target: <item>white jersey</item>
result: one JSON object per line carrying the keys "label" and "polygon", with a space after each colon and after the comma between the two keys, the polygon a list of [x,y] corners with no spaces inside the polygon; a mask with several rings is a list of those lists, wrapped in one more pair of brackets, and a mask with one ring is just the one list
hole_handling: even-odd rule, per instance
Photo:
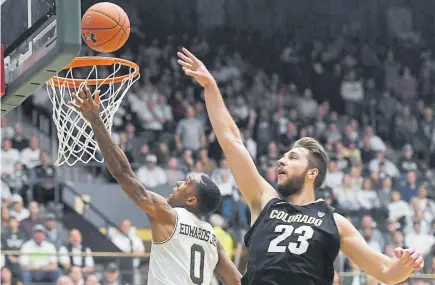
{"label": "white jersey", "polygon": [[213,279],[214,270],[218,261],[217,239],[213,228],[209,223],[202,221],[195,215],[183,208],[173,208],[177,216],[175,229],[172,235],[166,241],[159,243],[153,241],[151,252],[148,277],[148,284],[153,285],[197,285],[195,284],[209,285]]}

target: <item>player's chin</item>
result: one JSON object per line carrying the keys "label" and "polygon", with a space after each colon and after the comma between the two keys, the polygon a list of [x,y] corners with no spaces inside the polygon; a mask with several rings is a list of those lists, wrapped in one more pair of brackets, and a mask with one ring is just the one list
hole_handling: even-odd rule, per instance
{"label": "player's chin", "polygon": [[277,186],[286,184],[286,183],[289,179],[287,175],[283,174],[279,174],[277,177]]}

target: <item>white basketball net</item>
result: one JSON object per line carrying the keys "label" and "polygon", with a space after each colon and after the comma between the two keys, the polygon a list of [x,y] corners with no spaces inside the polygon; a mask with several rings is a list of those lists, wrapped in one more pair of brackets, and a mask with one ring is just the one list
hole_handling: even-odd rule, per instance
{"label": "white basketball net", "polygon": [[[69,102],[73,101],[72,92],[76,93],[85,86],[85,82],[78,87],[69,87],[65,82],[61,85],[58,78],[54,77],[47,83],[47,89],[50,99],[53,104],[53,112],[52,117],[57,129],[57,135],[59,143],[57,157],[55,165],[59,166],[65,163],[71,166],[80,161],[84,163],[88,163],[92,160],[102,163],[103,159],[99,151],[98,145],[94,138],[94,133],[89,123],[83,117],[81,113],[69,105]],[[112,129],[114,115],[118,109],[124,97],[133,83],[139,79],[139,75],[134,78],[133,68],[130,68],[130,76],[124,79],[122,82],[113,84],[112,80],[119,75],[122,64],[116,63],[112,65],[112,72],[109,76],[105,77],[101,84],[94,86],[89,86],[94,97],[95,90],[101,90],[100,97],[100,115],[104,123],[110,134]],[[99,79],[98,74],[98,66],[90,66],[91,70],[85,80],[94,79]],[[64,78],[74,79],[73,74],[73,68],[70,68]],[[52,84],[56,79],[59,86],[57,87]]]}

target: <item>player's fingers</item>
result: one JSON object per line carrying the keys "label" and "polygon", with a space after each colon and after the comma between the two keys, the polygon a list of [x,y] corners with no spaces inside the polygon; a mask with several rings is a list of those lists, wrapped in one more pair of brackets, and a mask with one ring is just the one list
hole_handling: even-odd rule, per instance
{"label": "player's fingers", "polygon": [[83,102],[83,100],[74,92],[72,92],[72,96],[76,101],[77,102],[80,104],[84,103]]}
{"label": "player's fingers", "polygon": [[401,259],[402,263],[405,264],[406,264],[406,263],[410,257],[413,252],[412,250],[405,250],[405,251],[402,256]]}
{"label": "player's fingers", "polygon": [[83,90],[83,88],[79,90],[79,94],[78,95],[81,100],[82,98],[82,103],[86,100],[86,96]]}
{"label": "player's fingers", "polygon": [[98,90],[95,92],[95,98],[94,100],[97,105],[99,105],[100,101],[100,92],[102,91]]}
{"label": "player's fingers", "polygon": [[86,99],[89,101],[93,100],[92,99],[92,94],[89,88],[87,86],[86,88]]}
{"label": "player's fingers", "polygon": [[185,48],[183,46],[183,52],[191,59],[195,62],[199,63],[201,61],[195,57],[192,53]]}
{"label": "player's fingers", "polygon": [[415,270],[421,270],[424,266],[424,260],[422,256],[420,255],[414,262],[413,266]]}
{"label": "player's fingers", "polygon": [[179,64],[184,67],[190,69],[192,69],[192,65],[184,61],[179,59],[178,61],[178,65]]}
{"label": "player's fingers", "polygon": [[419,252],[415,252],[413,253],[412,253],[408,259],[408,260],[405,264],[410,266],[414,266],[414,262],[420,257],[420,253]]}
{"label": "player's fingers", "polygon": [[401,258],[403,253],[403,249],[401,248],[395,248],[394,251],[396,257],[400,259]]}
{"label": "player's fingers", "polygon": [[80,112],[80,106],[75,103],[71,101],[70,103],[69,101],[69,105],[76,109],[76,110]]}
{"label": "player's fingers", "polygon": [[184,54],[180,52],[177,52],[178,57],[184,61],[184,62],[188,63],[193,64],[193,60],[192,59],[188,57]]}
{"label": "player's fingers", "polygon": [[196,71],[193,71],[184,67],[183,66],[183,71],[184,71],[186,75],[193,77],[195,77],[201,75],[201,74]]}

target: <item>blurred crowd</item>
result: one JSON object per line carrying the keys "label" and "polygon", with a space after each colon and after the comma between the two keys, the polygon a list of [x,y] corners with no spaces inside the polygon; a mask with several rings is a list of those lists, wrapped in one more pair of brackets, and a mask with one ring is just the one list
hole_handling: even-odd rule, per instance
{"label": "blurred crowd", "polygon": [[[186,35],[150,37],[137,32],[132,35],[128,44],[117,56],[137,62],[141,67],[141,79],[132,87],[115,116],[113,130],[114,139],[128,157],[140,181],[148,188],[174,183],[189,176],[203,174],[210,176],[222,191],[223,201],[218,213],[210,218],[231,255],[235,242],[240,242],[239,230],[249,228],[249,214],[208,120],[202,90],[183,74],[176,62],[176,51],[185,45],[206,64],[218,82],[226,103],[243,136],[244,143],[261,173],[273,186],[276,182],[276,161],[299,137],[310,136],[322,142],[329,154],[328,176],[318,195],[352,221],[360,230],[366,241],[376,249],[390,256],[394,256],[393,249],[398,246],[415,248],[426,257],[426,273],[435,273],[435,205],[434,201],[435,171],[435,58],[431,49],[421,42],[398,41],[388,44],[365,42],[351,38],[338,38],[327,41],[301,42],[265,42],[255,34],[238,33],[231,30],[220,30],[206,38]],[[25,220],[34,225],[36,205],[52,200],[54,169],[47,159],[47,153],[39,149],[37,138],[24,138],[19,124],[13,128],[2,119],[2,198],[10,202],[2,205],[2,226],[12,231],[23,230],[22,240],[31,246],[42,231],[42,227],[26,226]],[[24,278],[29,278],[26,272],[30,261],[7,256],[6,264],[19,264]],[[33,97],[33,106],[49,114],[46,94]],[[349,260],[337,260],[337,271],[359,271]],[[77,273],[94,280],[90,262]],[[58,269],[58,260],[47,260],[43,268]],[[107,170],[100,172],[110,182],[115,182]],[[18,194],[27,200],[29,210],[24,209]],[[352,279],[349,284],[366,284],[361,280]],[[41,224],[46,227],[51,220],[44,219]],[[16,249],[27,249],[21,243]],[[30,182],[32,191],[27,191]],[[121,247],[123,243],[113,241]],[[87,55],[93,54],[85,49]]]}

